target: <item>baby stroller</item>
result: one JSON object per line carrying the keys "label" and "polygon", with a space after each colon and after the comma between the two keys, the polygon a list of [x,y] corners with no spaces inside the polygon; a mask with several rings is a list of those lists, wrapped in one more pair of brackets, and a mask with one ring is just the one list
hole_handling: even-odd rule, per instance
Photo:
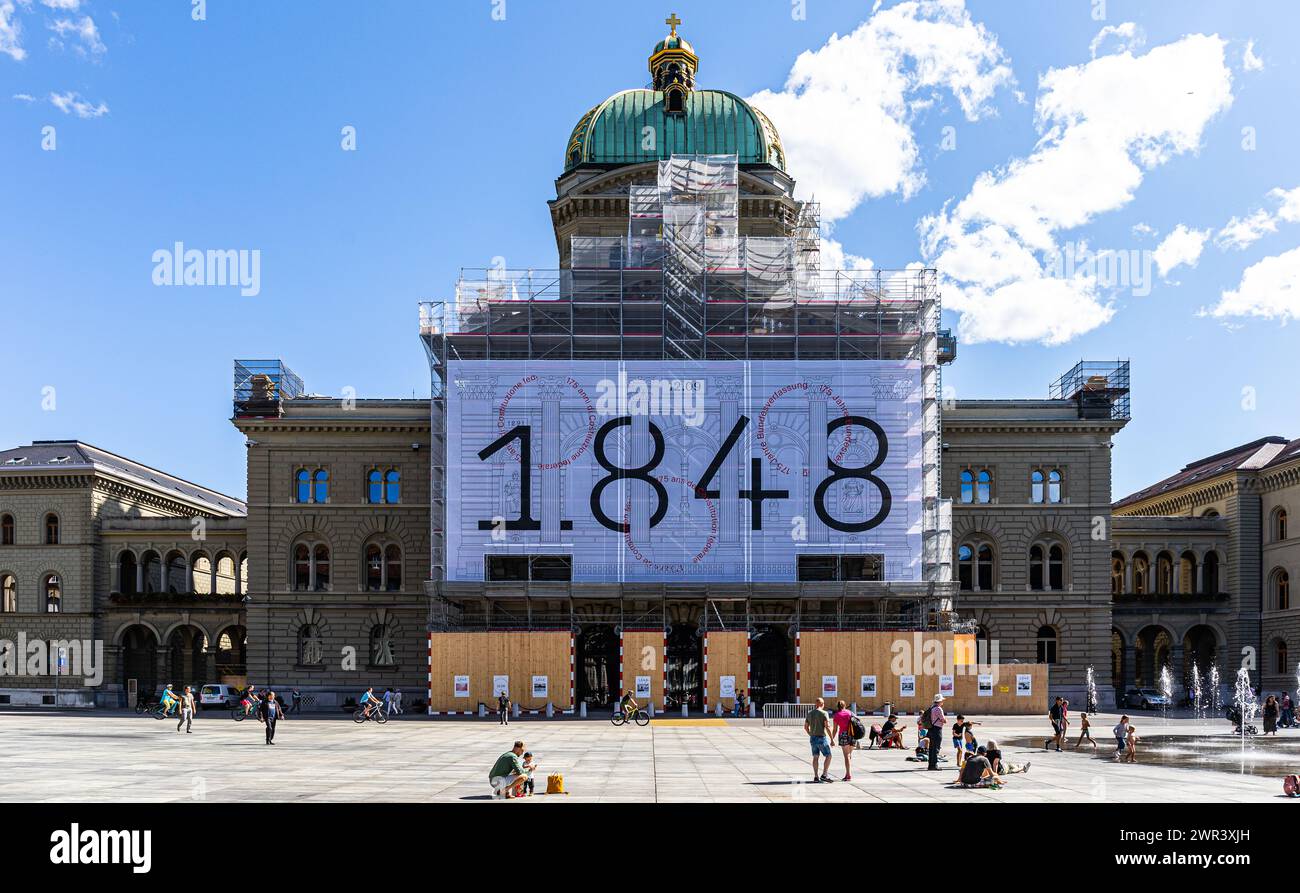
{"label": "baby stroller", "polygon": [[[1242,720],[1242,715],[1240,709],[1235,705],[1229,705],[1226,709],[1226,717],[1233,726],[1233,733],[1237,735],[1243,735]],[[1247,723],[1244,729],[1244,735],[1249,736],[1257,735],[1258,731],[1254,725]]]}

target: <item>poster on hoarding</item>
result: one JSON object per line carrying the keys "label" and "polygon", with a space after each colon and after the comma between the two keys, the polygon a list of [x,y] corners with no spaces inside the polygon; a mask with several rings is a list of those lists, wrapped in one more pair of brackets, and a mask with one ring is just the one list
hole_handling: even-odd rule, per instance
{"label": "poster on hoarding", "polygon": [[876,697],[877,693],[877,677],[874,675],[861,675],[860,693],[860,697],[866,699],[872,699]]}
{"label": "poster on hoarding", "polygon": [[635,692],[634,696],[638,703],[643,704],[647,703],[651,697],[651,677],[647,675],[645,676],[635,676]]}
{"label": "poster on hoarding", "polygon": [[[525,565],[549,579],[583,582],[792,582],[799,579],[800,560],[825,555],[863,555],[862,569],[883,565],[883,580],[921,581],[922,392],[920,363],[912,360],[746,361],[451,360],[446,391],[446,580],[518,579],[518,557],[548,558]],[[806,528],[800,538],[789,533],[797,520]]]}
{"label": "poster on hoarding", "polygon": [[547,699],[549,695],[548,691],[549,687],[549,681],[547,676],[543,675],[533,675],[531,679],[532,685],[532,697],[535,699]]}
{"label": "poster on hoarding", "polygon": [[509,695],[509,675],[493,675],[493,697],[496,698],[502,695]]}
{"label": "poster on hoarding", "polygon": [[915,697],[916,691],[916,680],[914,675],[901,675],[899,678],[899,694],[900,698],[910,698]]}
{"label": "poster on hoarding", "polygon": [[955,692],[954,679],[953,675],[939,675],[939,693],[945,698],[949,698],[953,697]]}
{"label": "poster on hoarding", "polygon": [[822,675],[821,697],[826,698],[834,698],[838,697],[838,677],[833,675]]}
{"label": "poster on hoarding", "polygon": [[1017,674],[1016,679],[1016,697],[1028,697],[1032,696],[1032,674]]}
{"label": "poster on hoarding", "polygon": [[470,698],[470,677],[467,675],[455,675],[453,679],[453,693],[455,698]]}
{"label": "poster on hoarding", "polygon": [[736,696],[736,677],[733,675],[724,675],[719,678],[719,697],[725,699],[734,699]]}
{"label": "poster on hoarding", "polygon": [[990,674],[979,674],[977,680],[977,695],[980,697],[993,697],[994,677]]}

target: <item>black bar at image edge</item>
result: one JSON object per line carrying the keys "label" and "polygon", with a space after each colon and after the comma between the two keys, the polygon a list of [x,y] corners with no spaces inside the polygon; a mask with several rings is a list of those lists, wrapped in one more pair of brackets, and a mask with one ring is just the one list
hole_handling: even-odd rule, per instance
{"label": "black bar at image edge", "polygon": [[[6,852],[27,870],[52,878],[69,875],[117,877],[129,883],[194,876],[240,864],[252,879],[262,858],[271,878],[330,878],[355,869],[359,860],[379,859],[395,870],[473,868],[517,862],[524,878],[533,870],[570,869],[588,863],[641,864],[658,871],[698,866],[758,871],[773,858],[792,868],[803,863],[897,868],[904,883],[919,860],[933,860],[939,872],[994,871],[996,879],[1039,876],[1049,863],[1064,871],[1158,877],[1161,872],[1197,870],[1241,876],[1288,858],[1293,836],[1279,804],[974,804],[558,804],[527,801],[477,804],[294,804],[290,803],[78,804],[7,804]],[[149,871],[135,871],[127,851],[116,864],[85,864],[99,846],[109,855],[103,832],[148,831]]]}

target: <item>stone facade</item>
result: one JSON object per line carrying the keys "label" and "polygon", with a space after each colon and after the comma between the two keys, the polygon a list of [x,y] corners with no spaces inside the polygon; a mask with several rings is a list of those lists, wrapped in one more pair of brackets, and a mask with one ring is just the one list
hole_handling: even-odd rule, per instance
{"label": "stone facade", "polygon": [[[429,574],[430,458],[430,405],[428,400],[345,400],[301,398],[277,403],[274,415],[237,415],[233,423],[248,439],[248,543],[250,571],[247,611],[249,636],[248,673],[255,685],[297,686],[312,707],[339,706],[368,688],[402,688],[408,704],[424,696],[427,686],[427,605],[423,584]],[[399,489],[393,502],[383,488],[374,502],[369,475],[397,472]],[[383,563],[373,584],[366,550],[379,547]],[[396,547],[398,581],[387,549]],[[307,490],[299,493],[298,474],[308,475]],[[322,575],[321,558],[328,555],[328,580]],[[317,473],[328,476],[323,491],[317,487]],[[306,565],[298,561],[299,546],[305,548]]]}
{"label": "stone facade", "polygon": [[[981,635],[996,643],[1001,661],[1050,662],[1050,687],[1079,706],[1085,702],[1087,668],[1093,666],[1100,704],[1111,703],[1109,553],[1112,437],[1125,425],[1123,420],[1082,418],[1078,404],[1071,400],[966,400],[947,407],[944,413],[943,495],[953,501],[953,549],[959,584],[956,611],[979,624]],[[1060,550],[1058,580],[1051,567],[1053,546]],[[1037,554],[1040,578],[1031,571],[1031,554]],[[1049,485],[1052,471],[1061,474],[1057,491]],[[1040,491],[1034,490],[1034,472],[1044,475]]]}
{"label": "stone facade", "polygon": [[[211,635],[195,635],[187,616],[220,609],[227,621],[220,629],[243,629],[238,601],[217,605],[200,601],[177,613],[178,597],[166,602],[156,590],[141,593],[131,605],[121,605],[114,564],[125,545],[119,534],[135,526],[140,546],[202,552],[206,544],[190,539],[194,528],[226,526],[225,548],[237,557],[242,551],[243,502],[77,441],[42,441],[0,453],[0,590],[13,595],[0,604],[0,640],[12,643],[54,642],[67,649],[70,673],[56,680],[52,673],[34,674],[25,654],[16,654],[15,673],[0,675],[0,699],[15,704],[55,703],[78,704],[122,705],[127,675],[124,648],[129,628],[152,631],[153,641],[132,637],[136,650],[145,649],[152,672],[139,680],[144,695],[173,667],[171,637],[188,637],[192,652],[204,656],[217,642]],[[102,655],[98,684],[87,683],[88,663],[79,661],[75,649],[86,645]],[[183,683],[200,684],[214,680],[196,672]],[[132,666],[141,666],[140,654],[132,654]],[[202,662],[184,665],[202,671]],[[175,589],[189,590],[179,579]]]}
{"label": "stone facade", "polygon": [[1202,675],[1212,663],[1220,669],[1222,695],[1226,696],[1239,667],[1246,667],[1254,683],[1268,693],[1297,688],[1296,660],[1300,658],[1300,613],[1288,588],[1300,570],[1300,541],[1285,522],[1300,506],[1300,442],[1270,436],[1188,464],[1178,473],[1117,502],[1112,581],[1115,603],[1114,660],[1129,685],[1156,686],[1160,669],[1168,666],[1180,697],[1192,683],[1192,666]]}

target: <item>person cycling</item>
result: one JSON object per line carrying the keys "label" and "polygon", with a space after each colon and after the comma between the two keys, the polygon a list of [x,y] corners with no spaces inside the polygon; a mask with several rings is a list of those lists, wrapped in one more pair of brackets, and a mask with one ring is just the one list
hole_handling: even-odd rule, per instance
{"label": "person cycling", "polygon": [[163,707],[163,715],[168,716],[171,710],[178,702],[177,695],[172,691],[172,686],[169,682],[164,688],[160,702]]}
{"label": "person cycling", "polygon": [[626,690],[620,701],[620,707],[626,720],[631,719],[639,707],[638,703],[634,698],[631,690]]}
{"label": "person cycling", "polygon": [[373,687],[369,687],[362,695],[359,700],[359,705],[363,710],[366,717],[370,718],[372,711],[379,708],[379,700],[374,694]]}
{"label": "person cycling", "polygon": [[257,709],[260,704],[260,699],[256,692],[255,686],[249,685],[244,694],[241,704],[244,710],[245,716],[249,716]]}

